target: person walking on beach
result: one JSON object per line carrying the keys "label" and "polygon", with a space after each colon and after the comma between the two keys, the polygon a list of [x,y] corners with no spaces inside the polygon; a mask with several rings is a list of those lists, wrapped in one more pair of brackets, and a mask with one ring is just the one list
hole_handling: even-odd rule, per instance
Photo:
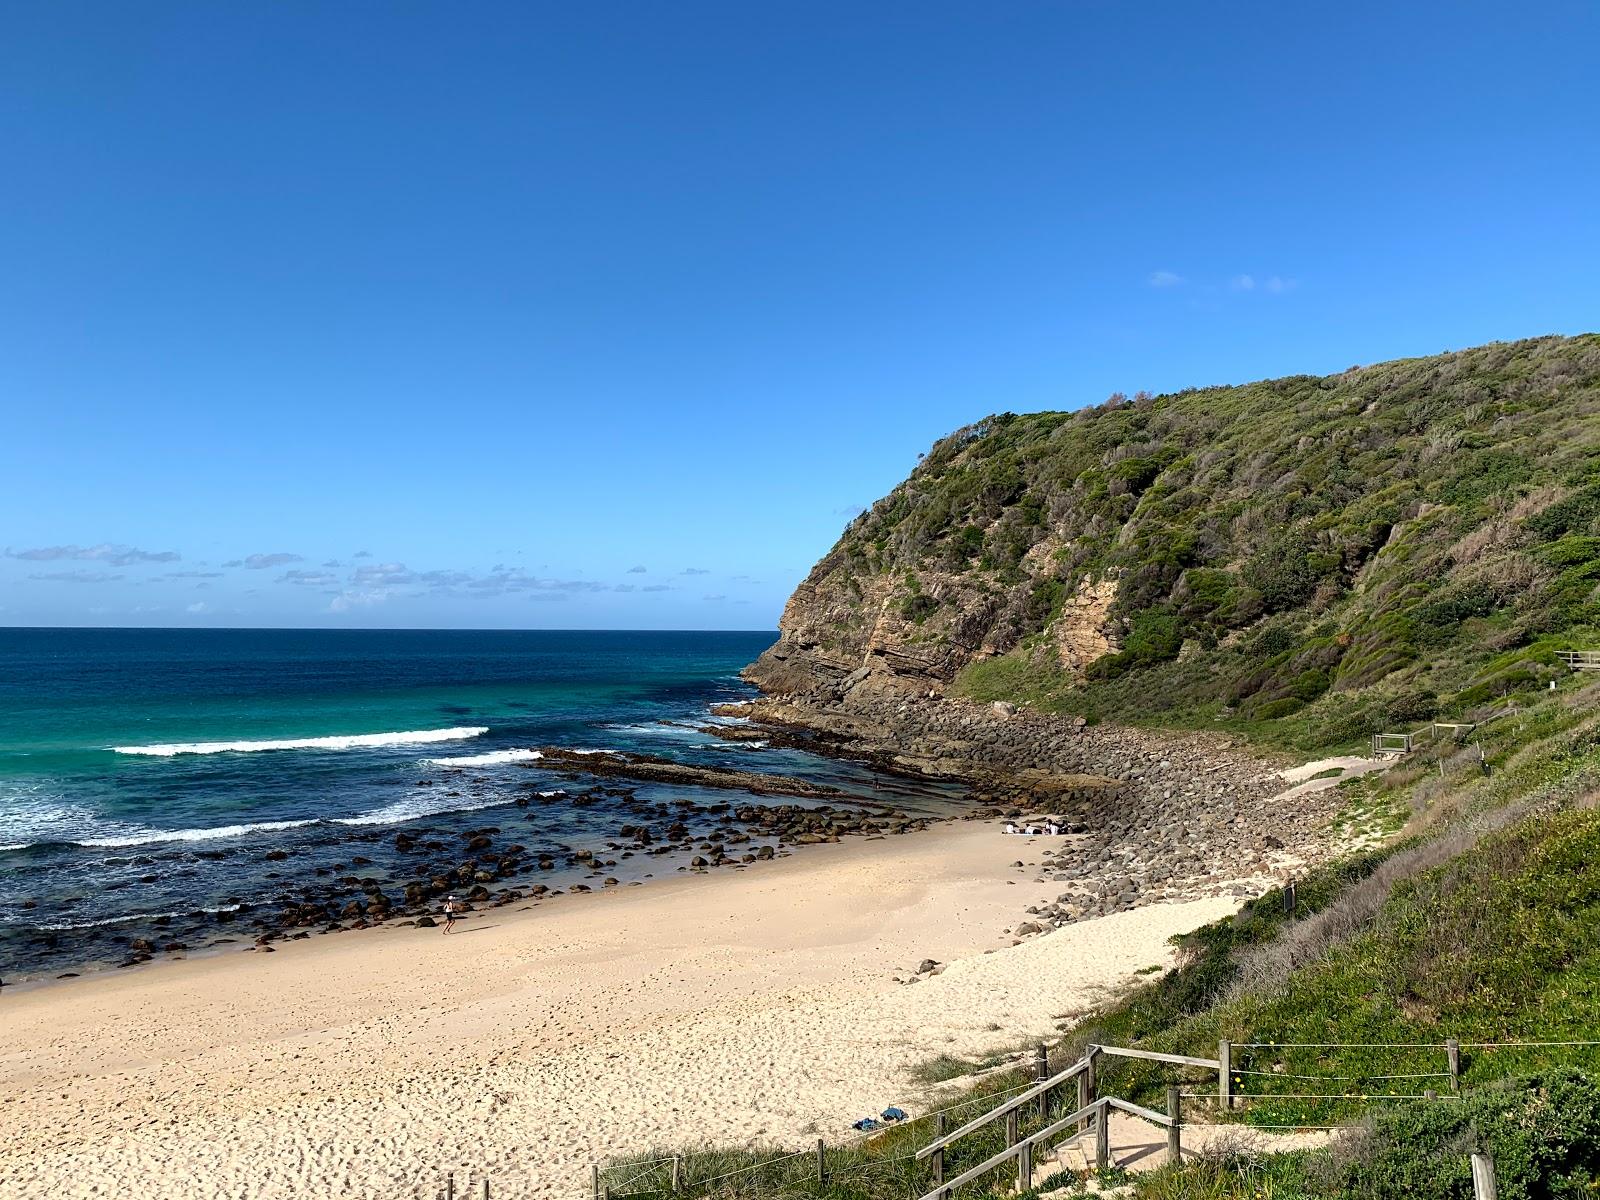
{"label": "person walking on beach", "polygon": [[443,910],[445,921],[443,929],[444,934],[450,933],[457,918],[456,901],[454,896],[449,896],[446,901]]}

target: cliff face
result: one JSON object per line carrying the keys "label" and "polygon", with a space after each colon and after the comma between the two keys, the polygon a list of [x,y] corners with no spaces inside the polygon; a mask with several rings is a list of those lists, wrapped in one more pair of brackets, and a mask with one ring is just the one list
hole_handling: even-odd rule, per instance
{"label": "cliff face", "polygon": [[1341,730],[1473,702],[1506,691],[1504,652],[1527,649],[1521,675],[1538,676],[1545,640],[1577,637],[1600,616],[1600,336],[1529,340],[1345,371],[1160,396],[1113,397],[1094,409],[990,417],[938,441],[907,480],[853,522],[785,606],[779,642],[746,672],[765,691],[820,700],[951,693],[1133,717],[1175,706],[1265,720],[1337,707],[1336,698],[1382,694]]}

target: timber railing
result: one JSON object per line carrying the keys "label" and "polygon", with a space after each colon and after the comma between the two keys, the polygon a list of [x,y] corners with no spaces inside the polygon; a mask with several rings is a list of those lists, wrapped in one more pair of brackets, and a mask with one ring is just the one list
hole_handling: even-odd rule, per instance
{"label": "timber railing", "polygon": [[[1210,1059],[1114,1046],[1091,1045],[1083,1058],[985,1114],[938,1138],[916,1153],[917,1160],[930,1159],[933,1187],[920,1200],[945,1200],[953,1190],[1015,1161],[1019,1193],[1031,1186],[1035,1154],[1053,1143],[1095,1135],[1095,1167],[1103,1168],[1109,1164],[1109,1113],[1114,1108],[1168,1129],[1167,1153],[1173,1162],[1181,1158],[1181,1098],[1178,1086],[1167,1087],[1167,1113],[1161,1113],[1114,1096],[1096,1097],[1096,1063],[1101,1055],[1143,1060],[1217,1071],[1221,1090],[1228,1086],[1226,1058]],[[957,1142],[1003,1119],[1006,1123],[1006,1148],[949,1180],[944,1179],[946,1151]],[[1041,1115],[1048,1111],[1052,1091],[1069,1083],[1076,1083],[1076,1110],[1024,1138],[1018,1135],[1018,1114],[1028,1104],[1037,1103]]]}
{"label": "timber railing", "polygon": [[[1202,1150],[1202,1138],[1185,1132],[1242,1117],[1246,1129],[1340,1132],[1356,1127],[1372,1109],[1391,1102],[1458,1102],[1472,1077],[1484,1083],[1518,1071],[1576,1059],[1600,1071],[1600,1040],[1464,1041],[1448,1038],[1432,1042],[1387,1043],[1218,1042],[1215,1059],[1093,1043],[1066,1067],[1051,1072],[1043,1045],[1030,1063],[1034,1078],[853,1137],[771,1152],[755,1161],[746,1152],[705,1152],[623,1160],[597,1167],[558,1200],[763,1200],[767,1197],[857,1196],[867,1200],[955,1200],[1029,1187],[1052,1152],[1077,1147],[1082,1165],[1068,1170],[1114,1166],[1110,1117],[1120,1112],[1164,1130],[1168,1162]],[[495,1184],[494,1199],[532,1196],[509,1182]],[[1165,1112],[1134,1102],[1128,1095],[1159,1096],[1165,1091]],[[445,1200],[477,1200],[476,1184],[459,1193],[439,1192]],[[1152,1138],[1136,1155],[1158,1154],[1161,1140]],[[1486,1161],[1473,1171],[1493,1171]]]}

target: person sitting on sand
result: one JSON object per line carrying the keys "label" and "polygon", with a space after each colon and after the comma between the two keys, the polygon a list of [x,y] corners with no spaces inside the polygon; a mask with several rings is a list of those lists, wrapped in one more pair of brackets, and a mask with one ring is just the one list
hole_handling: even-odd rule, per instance
{"label": "person sitting on sand", "polygon": [[1007,822],[1002,833],[1009,835],[1019,835],[1021,831],[1014,822]]}
{"label": "person sitting on sand", "polygon": [[1060,826],[1054,822],[1052,822],[1047,825],[1047,831],[1050,836],[1058,836],[1061,831]]}
{"label": "person sitting on sand", "polygon": [[445,919],[443,930],[444,935],[450,933],[457,919],[456,900],[454,896],[449,896],[443,907],[443,912]]}
{"label": "person sitting on sand", "polygon": [[1039,834],[1039,830],[1036,826],[1029,824],[1024,831],[1027,836],[1036,836]]}

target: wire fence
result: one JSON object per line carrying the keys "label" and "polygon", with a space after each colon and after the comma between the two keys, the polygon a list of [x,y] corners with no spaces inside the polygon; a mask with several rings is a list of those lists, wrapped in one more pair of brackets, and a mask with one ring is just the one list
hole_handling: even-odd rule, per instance
{"label": "wire fence", "polygon": [[[452,1176],[435,1194],[437,1200],[516,1200],[537,1195],[540,1200],[636,1200],[682,1198],[816,1195],[854,1181],[863,1196],[916,1200],[937,1187],[932,1164],[918,1149],[940,1137],[952,1117],[969,1122],[978,1110],[996,1113],[1021,1093],[1040,1086],[1036,1078],[969,1097],[868,1130],[752,1161],[748,1151],[695,1151],[594,1165],[586,1185],[554,1193],[541,1189],[524,1191],[476,1177],[458,1191]],[[1347,1042],[1234,1042],[1226,1092],[1217,1073],[1213,1087],[1194,1088],[1201,1068],[1182,1067],[1191,1084],[1177,1099],[1204,1106],[1220,1120],[1271,1133],[1344,1133],[1362,1126],[1349,1120],[1349,1109],[1377,1104],[1460,1101],[1460,1085],[1471,1082],[1477,1058],[1525,1052],[1544,1061],[1561,1051],[1600,1051],[1600,1039],[1509,1040],[1369,1043]],[[1065,1113],[1070,1101],[1048,1095],[1015,1108],[1004,1135],[1008,1144],[1029,1138]],[[974,1135],[970,1149],[951,1144],[937,1169],[952,1172],[982,1164],[997,1144]],[[1351,1056],[1390,1056],[1396,1069],[1362,1069],[1338,1061]],[[1448,1057],[1447,1070],[1397,1069],[1431,1064],[1406,1062],[1420,1055]],[[1075,1128],[1062,1133],[1061,1145],[1088,1135]],[[1439,1081],[1439,1089],[1416,1090],[1418,1083]],[[1412,1085],[1403,1090],[1387,1091],[1382,1084]],[[1281,1115],[1270,1110],[1279,1105],[1296,1106]],[[1283,1080],[1290,1088],[1271,1089],[1272,1080]],[[1261,1055],[1275,1059],[1269,1066],[1256,1065]],[[981,1180],[962,1189],[983,1192]],[[1001,1136],[997,1124],[986,1127],[993,1137]],[[1305,1085],[1326,1084],[1328,1090],[1313,1090]]]}

